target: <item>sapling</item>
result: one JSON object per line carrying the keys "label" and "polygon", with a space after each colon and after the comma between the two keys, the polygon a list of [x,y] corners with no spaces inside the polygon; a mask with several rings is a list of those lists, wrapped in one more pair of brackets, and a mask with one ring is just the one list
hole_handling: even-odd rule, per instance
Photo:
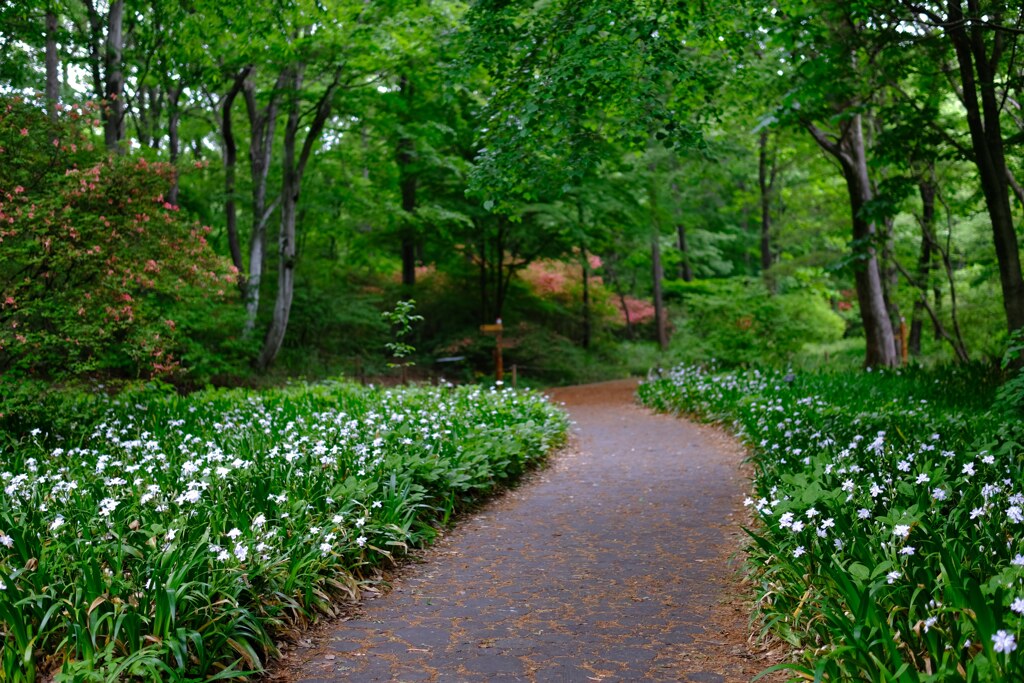
{"label": "sapling", "polygon": [[415,352],[415,347],[406,341],[412,330],[413,323],[423,321],[423,316],[413,313],[415,306],[415,299],[399,300],[395,306],[394,310],[381,312],[382,318],[391,325],[393,333],[393,341],[386,343],[385,346],[391,353],[393,360],[388,363],[390,368],[402,367],[403,383],[406,379],[407,368],[415,364],[412,360],[406,359]]}

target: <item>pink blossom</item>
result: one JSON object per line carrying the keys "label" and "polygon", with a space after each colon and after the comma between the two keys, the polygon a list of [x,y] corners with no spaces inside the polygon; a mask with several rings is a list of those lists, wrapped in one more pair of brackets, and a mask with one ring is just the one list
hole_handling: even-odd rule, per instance
{"label": "pink blossom", "polygon": [[29,133],[27,128],[23,128],[20,130],[20,134],[23,136],[27,136],[28,134]]}

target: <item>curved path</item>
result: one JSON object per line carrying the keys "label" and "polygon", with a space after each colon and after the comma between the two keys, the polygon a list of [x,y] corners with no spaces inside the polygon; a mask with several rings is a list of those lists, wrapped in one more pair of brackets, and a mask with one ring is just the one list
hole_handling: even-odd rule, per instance
{"label": "curved path", "polygon": [[391,593],[362,605],[358,617],[330,625],[286,659],[287,678],[308,683],[331,681],[748,681],[769,664],[746,650],[746,614],[735,598],[736,572],[726,561],[739,545],[737,530],[744,483],[739,467],[742,455],[736,445],[713,430],[636,407],[632,402],[635,380],[553,390],[555,400],[564,401],[577,427],[575,445],[555,456],[550,466],[462,523],[419,564],[402,571]]}

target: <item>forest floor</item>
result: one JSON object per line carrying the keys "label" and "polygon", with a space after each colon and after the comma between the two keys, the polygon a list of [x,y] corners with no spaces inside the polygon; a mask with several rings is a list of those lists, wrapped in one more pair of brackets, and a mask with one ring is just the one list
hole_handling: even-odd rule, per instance
{"label": "forest floor", "polygon": [[570,446],[553,455],[550,464],[464,520],[440,542],[389,577],[390,591],[374,592],[348,615],[322,625],[285,651],[269,680],[310,683],[329,681],[689,681],[705,683],[749,681],[779,657],[753,641],[740,570],[742,502],[747,480],[742,468],[743,448],[718,430],[645,410],[632,401],[636,382],[629,380],[551,390],[554,400],[564,402],[576,426]]}

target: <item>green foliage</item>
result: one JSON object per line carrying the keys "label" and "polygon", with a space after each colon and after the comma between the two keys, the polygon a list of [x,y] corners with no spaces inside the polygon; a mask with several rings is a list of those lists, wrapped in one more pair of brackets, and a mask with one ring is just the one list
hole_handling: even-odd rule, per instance
{"label": "green foliage", "polygon": [[991,409],[997,377],[988,365],[887,372],[793,373],[755,371],[724,373],[683,366],[639,389],[642,400],[652,407],[730,424],[751,445],[755,494],[745,502],[757,515],[748,552],[762,623],[800,651],[800,661],[785,666],[801,677],[834,680],[1018,680],[1024,672],[1013,642],[1024,626],[1024,551],[1019,534],[1024,498],[1018,486],[1024,469],[1024,433],[1019,422],[1007,423],[1003,411]]}
{"label": "green foliage", "polygon": [[405,299],[397,301],[392,311],[385,311],[380,316],[392,326],[393,341],[386,343],[385,347],[390,351],[395,363],[391,365],[411,364],[411,362],[403,359],[415,352],[415,348],[405,341],[412,331],[413,324],[423,320],[423,316],[414,314],[415,300],[411,299]]}
{"label": "green foliage", "polygon": [[336,381],[264,392],[208,390],[184,398],[151,383],[109,398],[106,394],[41,396],[40,403],[55,416],[0,443],[0,474],[6,490],[0,508],[0,679],[32,681],[36,674],[57,674],[56,680],[212,680],[261,671],[276,652],[275,639],[333,611],[332,601],[353,599],[378,568],[411,548],[429,543],[450,516],[532,467],[565,438],[568,419],[536,393],[447,387],[378,391]]}
{"label": "green foliage", "polygon": [[191,371],[207,377],[232,362],[228,346],[207,352],[203,343],[215,346],[229,338],[222,325],[231,318],[216,305],[228,301],[236,276],[206,243],[208,229],[189,220],[163,198],[174,170],[168,166],[126,157],[108,157],[94,149],[86,129],[95,114],[91,107],[66,109],[59,120],[52,123],[36,103],[8,97],[0,102],[0,242],[0,370],[17,376],[62,379],[94,374],[124,377],[187,376]]}
{"label": "green foliage", "polygon": [[811,289],[799,289],[772,296],[761,282],[739,277],[738,279],[706,280],[689,283],[679,281],[666,284],[666,299],[681,301],[686,313],[672,342],[672,354],[692,361],[713,358],[730,365],[743,364],[776,364],[788,362],[807,345],[834,342],[843,336],[846,322],[830,308],[822,293]]}

